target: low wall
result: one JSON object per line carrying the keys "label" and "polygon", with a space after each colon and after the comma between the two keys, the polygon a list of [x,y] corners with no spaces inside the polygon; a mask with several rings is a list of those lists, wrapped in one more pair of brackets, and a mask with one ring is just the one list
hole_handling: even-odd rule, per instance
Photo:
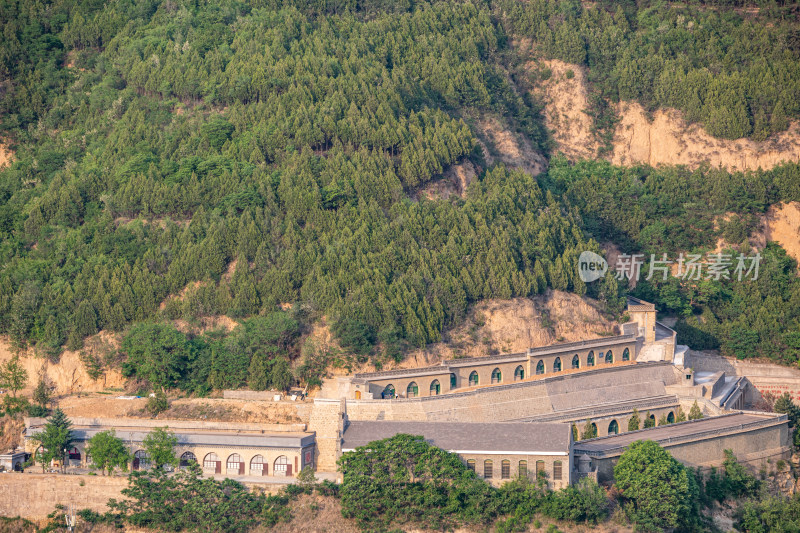
{"label": "low wall", "polygon": [[800,402],[800,370],[768,363],[756,363],[700,352],[688,350],[685,360],[685,366],[690,367],[697,371],[716,372],[723,371],[730,375],[745,376],[761,394],[769,393],[778,396],[787,391],[796,402]]}
{"label": "low wall", "polygon": [[56,504],[73,504],[79,509],[87,508],[100,512],[108,511],[107,503],[110,498],[122,499],[121,490],[127,487],[127,477],[93,476],[24,473],[0,474],[0,515],[9,517],[20,516],[33,520],[41,520],[55,510]]}
{"label": "low wall", "polygon": [[[223,422],[192,420],[145,419],[127,418],[102,418],[72,417],[71,421],[73,426],[78,427],[97,426],[121,428],[140,428],[146,430],[158,427],[168,427],[172,430],[204,430],[229,432],[233,431],[261,433],[268,432],[301,432],[306,430],[306,424],[301,423],[289,424],[273,424],[230,422]],[[25,423],[27,427],[44,425],[47,421],[43,418],[25,417]]]}

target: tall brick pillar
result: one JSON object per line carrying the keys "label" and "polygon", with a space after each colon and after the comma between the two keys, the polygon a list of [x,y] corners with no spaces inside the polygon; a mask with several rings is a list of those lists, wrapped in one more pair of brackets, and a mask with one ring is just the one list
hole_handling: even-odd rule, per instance
{"label": "tall brick pillar", "polygon": [[308,430],[316,433],[316,466],[318,471],[329,472],[335,472],[337,468],[336,462],[341,453],[341,441],[344,427],[345,399],[315,399],[308,425]]}

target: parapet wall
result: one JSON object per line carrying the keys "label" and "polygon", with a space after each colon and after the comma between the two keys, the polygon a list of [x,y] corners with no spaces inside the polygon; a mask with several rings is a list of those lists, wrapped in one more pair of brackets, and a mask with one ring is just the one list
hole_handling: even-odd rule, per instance
{"label": "parapet wall", "polygon": [[[301,423],[289,424],[272,424],[229,422],[222,422],[191,420],[175,420],[120,418],[100,418],[74,417],[70,419],[74,427],[105,427],[151,429],[159,427],[168,427],[172,430],[200,430],[232,432],[233,431],[262,433],[267,432],[301,432],[306,431],[306,424]],[[26,417],[25,422],[26,427],[40,426],[45,424],[46,420],[42,418]]]}
{"label": "parapet wall", "polygon": [[[755,389],[762,394],[768,393],[777,396],[787,391],[797,403],[800,399],[800,370],[769,363],[756,363],[689,350],[685,357],[685,367],[690,367],[696,371],[716,372],[723,371],[730,375],[746,376]],[[748,403],[752,403],[756,398],[748,395]]]}
{"label": "parapet wall", "polygon": [[500,385],[441,395],[416,398],[385,400],[346,400],[347,419],[354,420],[443,421],[475,422],[510,421],[551,414],[564,410],[584,408],[629,400],[642,399],[663,396],[665,392],[664,385],[676,382],[675,374],[670,363],[659,362],[610,367],[571,374],[549,376],[543,379]]}

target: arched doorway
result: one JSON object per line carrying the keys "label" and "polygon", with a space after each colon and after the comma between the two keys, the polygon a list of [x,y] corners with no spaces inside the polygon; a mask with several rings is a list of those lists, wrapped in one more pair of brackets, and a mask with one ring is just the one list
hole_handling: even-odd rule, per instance
{"label": "arched doorway", "polygon": [[502,374],[498,367],[496,368],[492,371],[491,376],[491,383],[493,384],[502,382]]}
{"label": "arched doorway", "polygon": [[622,361],[629,361],[630,359],[630,352],[628,348],[625,348],[622,355]]}
{"label": "arched doorway", "polygon": [[515,369],[514,376],[515,381],[523,380],[525,376],[524,369],[521,365]]}
{"label": "arched doorway", "polygon": [[187,468],[192,462],[196,463],[197,461],[195,454],[189,451],[183,453],[180,457],[179,466],[181,468]]}
{"label": "arched doorway", "polygon": [[562,369],[562,365],[561,360],[558,356],[554,361],[553,366],[553,372],[560,372]]}
{"label": "arched doorway", "polygon": [[541,375],[545,374],[545,366],[543,361],[539,360],[536,367],[536,373],[537,375]]}
{"label": "arched doorway", "polygon": [[578,355],[577,354],[573,356],[572,363],[572,369],[579,369],[580,367],[580,359]]}
{"label": "arched doorway", "polygon": [[250,475],[259,476],[268,475],[268,466],[265,461],[263,456],[259,454],[254,456],[251,460],[250,465]]}
{"label": "arched doorway", "polygon": [[616,420],[612,420],[609,425],[608,428],[608,434],[610,435],[619,433],[619,426]]}
{"label": "arched doorway", "polygon": [[675,422],[675,416],[673,412],[671,410],[668,414],[666,419],[669,424],[671,424]]}
{"label": "arched doorway", "polygon": [[614,360],[613,354],[611,350],[610,350],[606,353],[605,358],[605,362],[609,364],[611,364],[615,361]]}
{"label": "arched doorway", "polygon": [[212,452],[207,454],[204,458],[203,465],[203,470],[211,471],[217,474],[221,474],[222,463],[216,453]]}
{"label": "arched doorway", "polygon": [[79,466],[81,461],[81,453],[76,447],[72,447],[68,453],[68,466]]}
{"label": "arched doorway", "polygon": [[416,383],[412,381],[407,387],[407,396],[408,398],[417,397],[418,395],[418,387]]}
{"label": "arched doorway", "polygon": [[437,396],[440,394],[441,390],[441,386],[438,380],[433,380],[430,385],[430,391],[429,391],[431,396]]}
{"label": "arched doorway", "polygon": [[292,475],[292,467],[287,456],[282,455],[277,458],[274,463],[273,472],[275,476],[284,476],[288,477]]}
{"label": "arched doorway", "polygon": [[587,366],[591,366],[590,367],[595,365],[595,355],[593,351],[590,351],[587,357]]}
{"label": "arched doorway", "polygon": [[450,376],[450,388],[451,390],[457,388],[457,378],[455,373],[451,373]]}
{"label": "arched doorway", "polygon": [[151,465],[150,461],[149,456],[146,451],[142,450],[137,450],[134,454],[132,469],[135,470],[145,470],[149,469]]}
{"label": "arched doorway", "polygon": [[396,394],[394,387],[390,384],[388,384],[384,389],[381,394],[382,399],[391,399],[395,398]]}
{"label": "arched doorway", "polygon": [[469,385],[472,386],[477,386],[479,383],[479,377],[477,372],[476,371],[472,371],[469,376]]}
{"label": "arched doorway", "polygon": [[361,398],[361,391],[357,390],[356,392],[355,390],[355,398],[356,400],[360,400]]}
{"label": "arched doorway", "polygon": [[228,458],[226,464],[227,475],[243,475],[245,471],[245,465],[240,454],[236,453],[232,453]]}

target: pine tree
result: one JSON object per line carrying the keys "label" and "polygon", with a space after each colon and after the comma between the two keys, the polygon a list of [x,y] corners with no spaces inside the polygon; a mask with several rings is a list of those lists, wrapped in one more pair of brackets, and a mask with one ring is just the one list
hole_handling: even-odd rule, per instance
{"label": "pine tree", "polygon": [[41,464],[44,472],[45,465],[50,463],[53,460],[58,459],[62,461],[62,470],[65,465],[66,456],[72,444],[73,440],[71,432],[71,422],[60,408],[56,408],[53,414],[48,420],[41,432],[35,435],[34,439],[40,443],[41,449],[37,454],[37,459]]}
{"label": "pine tree", "polygon": [[578,429],[575,423],[572,423],[572,434],[574,442],[579,440],[579,434]]}
{"label": "pine tree", "polygon": [[587,419],[583,429],[583,433],[581,439],[582,440],[592,439],[597,437],[597,426],[590,420],[592,419]]}
{"label": "pine tree", "polygon": [[0,369],[0,386],[10,390],[14,399],[17,397],[17,392],[23,389],[26,385],[28,381],[28,375],[27,371],[22,365],[19,360],[19,356],[15,355],[4,365]]}
{"label": "pine tree", "polygon": [[645,415],[644,422],[644,427],[645,429],[655,427],[656,423],[655,418],[651,415],[649,411],[647,411]]}
{"label": "pine tree", "polygon": [[677,410],[677,413],[675,421],[676,423],[681,422],[685,422],[687,419],[686,414],[683,409],[679,406]]}
{"label": "pine tree", "polygon": [[638,410],[635,407],[632,414],[628,422],[628,431],[634,431],[640,429],[640,418]]}
{"label": "pine tree", "polygon": [[795,427],[797,426],[798,417],[800,416],[800,410],[797,405],[793,402],[791,395],[787,392],[785,392],[777,398],[772,409],[778,413],[787,414],[789,419],[790,426]]}
{"label": "pine tree", "polygon": [[697,402],[696,399],[690,410],[688,417],[689,420],[695,420],[702,419],[704,415],[703,414]]}

